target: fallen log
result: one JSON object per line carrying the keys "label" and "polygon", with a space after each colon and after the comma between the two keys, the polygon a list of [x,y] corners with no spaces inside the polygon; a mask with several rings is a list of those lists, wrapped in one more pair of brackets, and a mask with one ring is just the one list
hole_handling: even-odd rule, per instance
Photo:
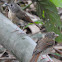
{"label": "fallen log", "polygon": [[[29,62],[32,56],[33,51],[36,45],[36,43],[29,37],[19,28],[14,24],[7,18],[2,14],[0,12],[0,44],[1,44],[8,50],[21,62]],[[18,31],[15,31],[14,33],[14,31],[17,27]]]}

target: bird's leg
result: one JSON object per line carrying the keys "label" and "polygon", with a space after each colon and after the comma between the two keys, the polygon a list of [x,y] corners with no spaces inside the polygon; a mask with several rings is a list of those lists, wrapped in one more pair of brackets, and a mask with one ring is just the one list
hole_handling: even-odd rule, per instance
{"label": "bird's leg", "polygon": [[45,59],[41,54],[41,60],[44,59]]}
{"label": "bird's leg", "polygon": [[18,30],[18,34],[24,34],[23,30],[22,33],[18,28],[18,27],[13,31],[10,33],[17,32]]}
{"label": "bird's leg", "polygon": [[18,27],[13,31],[12,32],[12,33],[18,31],[19,31],[18,28]]}
{"label": "bird's leg", "polygon": [[18,26],[15,30],[15,31],[19,31],[18,28],[19,27],[20,29],[20,25],[16,25]]}
{"label": "bird's leg", "polygon": [[44,59],[46,58],[41,55],[41,60]]}
{"label": "bird's leg", "polygon": [[46,56],[48,59],[48,61],[46,62],[50,62],[50,60],[51,62],[50,57],[49,58],[47,54]]}
{"label": "bird's leg", "polygon": [[48,60],[46,61],[49,62],[53,62],[53,60],[47,55],[49,54],[45,55],[41,55],[41,60],[44,59]]}
{"label": "bird's leg", "polygon": [[[14,32],[16,32],[20,30],[17,28],[21,26],[19,24],[18,26],[13,32],[12,30],[12,34]],[[18,32],[18,34],[23,34],[23,32]]]}
{"label": "bird's leg", "polygon": [[49,56],[47,53],[46,58],[48,58],[48,61],[46,62],[54,62]]}
{"label": "bird's leg", "polygon": [[[18,32],[18,34],[24,34],[24,32]],[[20,28],[21,25],[19,23],[18,27]],[[18,31],[19,31],[19,30],[18,29]]]}

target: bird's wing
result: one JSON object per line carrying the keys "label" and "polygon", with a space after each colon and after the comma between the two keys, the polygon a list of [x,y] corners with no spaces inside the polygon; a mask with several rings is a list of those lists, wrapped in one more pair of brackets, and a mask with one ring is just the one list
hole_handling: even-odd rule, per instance
{"label": "bird's wing", "polygon": [[21,9],[17,11],[19,12],[16,13],[16,17],[20,18],[18,19],[23,19],[25,21],[33,23],[33,22],[29,16],[22,10]]}
{"label": "bird's wing", "polygon": [[25,13],[21,10],[20,9],[17,13],[16,11],[16,17],[20,18],[18,19],[23,19],[25,17]]}
{"label": "bird's wing", "polygon": [[41,39],[36,46],[34,50],[33,54],[36,54],[41,52],[48,48],[54,44],[54,41],[49,41],[42,39]]}
{"label": "bird's wing", "polygon": [[42,52],[44,48],[43,40],[40,40],[36,46],[34,50],[33,54],[36,54]]}

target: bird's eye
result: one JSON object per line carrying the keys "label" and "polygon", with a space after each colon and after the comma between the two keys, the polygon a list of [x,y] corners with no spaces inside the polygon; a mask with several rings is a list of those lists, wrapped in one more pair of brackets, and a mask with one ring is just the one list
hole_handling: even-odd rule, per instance
{"label": "bird's eye", "polygon": [[13,6],[12,3],[11,6]]}
{"label": "bird's eye", "polygon": [[54,35],[55,35],[54,31],[53,34]]}

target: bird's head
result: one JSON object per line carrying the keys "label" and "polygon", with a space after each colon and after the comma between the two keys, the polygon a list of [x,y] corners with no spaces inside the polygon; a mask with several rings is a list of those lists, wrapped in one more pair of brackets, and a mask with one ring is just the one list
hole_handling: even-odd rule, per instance
{"label": "bird's head", "polygon": [[8,3],[4,4],[9,7],[7,8],[13,12],[18,12],[20,8],[19,5],[18,5],[15,3],[6,4]]}
{"label": "bird's head", "polygon": [[53,33],[55,32],[48,32],[47,34],[46,32],[45,38],[51,39],[54,40],[56,40],[54,39],[60,35]]}

